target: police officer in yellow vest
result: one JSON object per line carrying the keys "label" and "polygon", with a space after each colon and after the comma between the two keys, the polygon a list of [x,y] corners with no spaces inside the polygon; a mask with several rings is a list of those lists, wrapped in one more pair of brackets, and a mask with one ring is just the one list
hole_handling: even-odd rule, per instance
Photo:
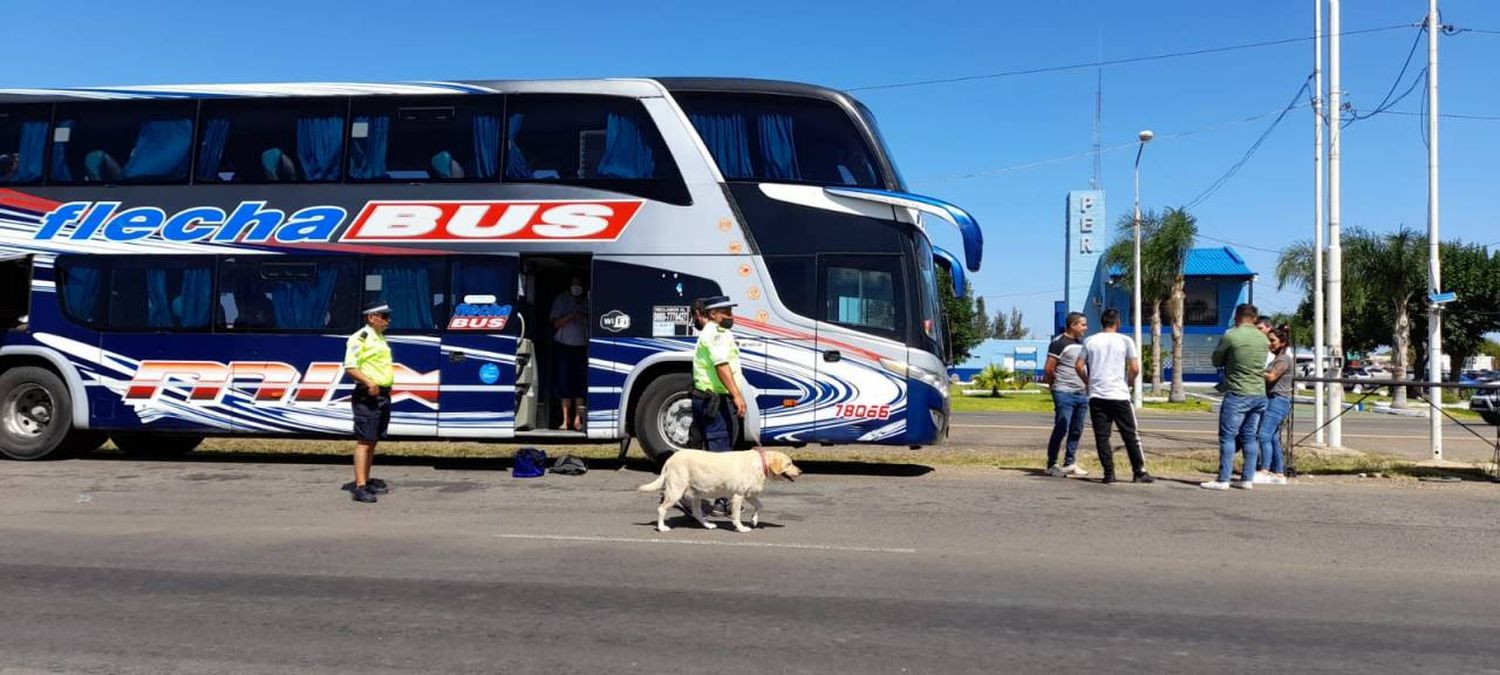
{"label": "police officer in yellow vest", "polygon": [[746,414],[746,403],[741,393],[738,382],[742,375],[737,344],[730,331],[734,320],[732,308],[736,306],[727,296],[711,296],[703,299],[702,315],[705,320],[699,332],[693,365],[694,389],[691,396],[694,423],[706,451],[720,452],[732,450],[739,420]]}
{"label": "police officer in yellow vest", "polygon": [[363,312],[366,325],[348,338],[343,364],[345,371],[356,384],[351,397],[356,445],[354,456],[355,481],[344,486],[355,501],[369,503],[377,501],[376,495],[386,493],[389,489],[383,480],[369,478],[376,445],[386,435],[391,413],[391,390],[394,380],[392,352],[383,334],[391,322],[390,306],[382,302],[367,306]]}

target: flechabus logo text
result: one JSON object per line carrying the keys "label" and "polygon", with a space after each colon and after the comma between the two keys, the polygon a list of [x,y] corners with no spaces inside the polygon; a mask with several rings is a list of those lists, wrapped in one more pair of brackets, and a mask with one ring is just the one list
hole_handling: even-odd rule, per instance
{"label": "flechabus logo text", "polygon": [[643,204],[638,200],[610,200],[602,201],[368,201],[351,223],[343,206],[315,205],[291,211],[269,207],[266,201],[244,201],[230,209],[211,206],[196,206],[169,213],[152,205],[123,208],[121,202],[66,202],[44,215],[35,239],[99,240],[125,242],[156,238],[173,242],[260,243],[330,242],[349,223],[340,240],[358,242],[395,242],[555,241],[559,240],[612,241],[618,238]]}

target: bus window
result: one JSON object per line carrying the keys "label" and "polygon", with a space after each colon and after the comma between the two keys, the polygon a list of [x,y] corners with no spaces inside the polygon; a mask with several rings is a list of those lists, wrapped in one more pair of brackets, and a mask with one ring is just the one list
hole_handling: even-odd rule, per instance
{"label": "bus window", "polygon": [[446,324],[447,314],[445,264],[442,260],[408,257],[374,257],[366,259],[363,303],[384,302],[392,307],[390,331],[431,332]]}
{"label": "bus window", "polygon": [[334,182],[341,178],[347,103],[346,99],[296,99],[292,100],[256,100],[208,101],[203,104],[197,147],[195,182],[211,183]]}
{"label": "bus window", "polygon": [[590,186],[681,204],[690,203],[676,165],[644,107],[633,99],[603,96],[513,95],[507,101],[504,180],[508,182],[543,182]]}
{"label": "bus window", "polygon": [[213,258],[164,257],[133,257],[112,259],[110,274],[107,329],[160,331],[208,329],[212,306]]}
{"label": "bus window", "polygon": [[28,255],[0,254],[0,330],[8,330],[22,325],[28,316],[32,284],[32,258]]}
{"label": "bus window", "polygon": [[195,103],[191,101],[152,101],[147,102],[71,103],[57,105],[53,131],[50,179],[51,184],[181,184],[187,182],[193,136]]}
{"label": "bus window", "polygon": [[778,298],[790,310],[804,317],[815,318],[815,274],[814,255],[792,255],[790,256],[768,256],[764,259]]}
{"label": "bus window", "polygon": [[40,182],[43,173],[50,109],[45,105],[24,105],[0,107],[0,185],[25,185]]}
{"label": "bus window", "polygon": [[823,320],[848,326],[864,331],[905,341],[906,336],[904,291],[901,256],[872,255],[868,256],[823,256],[821,261],[824,302]]}
{"label": "bus window", "polygon": [[852,120],[842,109],[830,102],[789,96],[693,92],[674,95],[687,114],[727,180],[773,181],[883,188],[868,147]]}
{"label": "bus window", "polygon": [[103,278],[104,270],[102,261],[99,257],[59,256],[54,264],[59,276],[57,286],[61,296],[63,313],[70,319],[78,323],[89,326],[96,326],[101,318]]}
{"label": "bus window", "polygon": [[403,97],[358,97],[353,102],[350,132],[349,177],[357,181],[493,181],[497,179],[500,156],[500,97],[474,97],[415,98]]}
{"label": "bus window", "polygon": [[344,257],[240,256],[221,259],[219,266],[218,327],[225,330],[240,331],[274,330],[278,332],[297,330],[351,332],[359,326],[359,267],[357,259]]}

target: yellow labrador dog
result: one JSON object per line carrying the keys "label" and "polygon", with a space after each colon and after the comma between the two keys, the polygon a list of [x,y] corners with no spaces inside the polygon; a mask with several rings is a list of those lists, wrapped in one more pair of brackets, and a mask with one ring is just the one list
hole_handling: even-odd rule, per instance
{"label": "yellow labrador dog", "polygon": [[701,510],[701,501],[726,497],[730,499],[732,522],[739,533],[750,530],[741,523],[742,504],[748,502],[754,510],[750,523],[757,527],[761,503],[758,498],[768,478],[780,477],[790,481],[801,475],[801,470],[795,466],[789,456],[781,452],[757,450],[726,452],[709,452],[698,450],[685,450],[674,453],[665,463],[657,479],[638,488],[642,492],[660,492],[662,497],[658,510],[657,528],[661,533],[671,530],[665,523],[666,512],[686,495],[691,506],[691,516],[707,529],[715,529],[716,525],[705,520]]}

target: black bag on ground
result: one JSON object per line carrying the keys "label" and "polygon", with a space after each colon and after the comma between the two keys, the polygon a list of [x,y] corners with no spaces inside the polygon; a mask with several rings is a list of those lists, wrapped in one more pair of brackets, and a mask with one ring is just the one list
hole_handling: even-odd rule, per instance
{"label": "black bag on ground", "polygon": [[549,472],[565,475],[582,475],[588,471],[588,467],[582,458],[570,455],[564,455],[555,461]]}

